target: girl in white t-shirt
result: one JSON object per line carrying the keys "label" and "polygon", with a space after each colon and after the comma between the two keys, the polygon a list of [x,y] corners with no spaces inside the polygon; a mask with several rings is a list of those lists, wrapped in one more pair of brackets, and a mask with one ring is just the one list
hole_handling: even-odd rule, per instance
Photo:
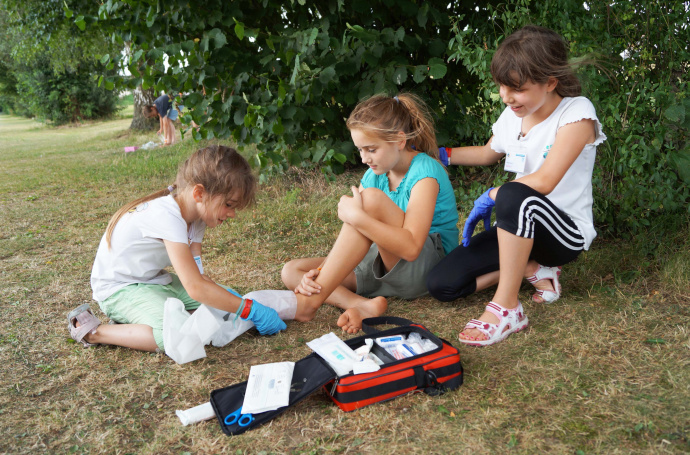
{"label": "girl in white t-shirt", "polygon": [[[464,228],[462,245],[447,255],[428,276],[427,285],[432,296],[444,301],[449,301],[498,284],[494,297],[480,317],[469,322],[459,336],[461,343],[478,346],[493,344],[526,327],[528,321],[517,294],[524,277],[537,288],[533,301],[551,303],[560,297],[560,266],[574,260],[582,251],[588,249],[595,235],[592,212],[592,174],[597,146],[606,139],[592,103],[580,95],[580,85],[567,60],[567,48],[563,39],[555,32],[539,26],[526,26],[505,39],[492,59],[491,72],[506,108],[493,127],[493,135],[486,145],[446,149],[451,164],[470,165],[491,165],[506,157],[505,169],[516,173],[516,179],[497,188],[490,188],[476,200]],[[472,237],[475,226],[482,219],[486,231]],[[496,225],[490,228],[491,212],[496,205]]]}
{"label": "girl in white t-shirt", "polygon": [[[164,303],[170,297],[181,299],[187,310],[195,310],[201,303],[226,311],[236,313],[239,318],[252,321],[261,334],[272,334],[287,328],[276,311],[258,302],[243,298],[229,289],[219,286],[203,273],[201,262],[201,244],[206,227],[215,228],[254,201],[256,183],[248,162],[232,148],[217,145],[199,149],[180,166],[174,185],[129,203],[121,208],[112,218],[100,243],[93,267],[91,278],[93,297],[107,316],[118,324],[102,326],[86,303],[68,314],[68,326],[72,338],[86,346],[93,344],[110,344],[148,351],[164,350],[162,331]],[[167,266],[172,266],[176,274],[165,272]]]}

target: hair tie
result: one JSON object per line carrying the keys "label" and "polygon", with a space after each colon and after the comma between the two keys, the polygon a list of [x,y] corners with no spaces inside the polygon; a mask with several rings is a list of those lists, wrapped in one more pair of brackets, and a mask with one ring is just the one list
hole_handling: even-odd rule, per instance
{"label": "hair tie", "polygon": [[173,185],[168,186],[167,188],[170,194],[171,193],[172,193],[175,188]]}
{"label": "hair tie", "polygon": [[393,98],[399,105],[400,101],[397,95],[393,97]]}

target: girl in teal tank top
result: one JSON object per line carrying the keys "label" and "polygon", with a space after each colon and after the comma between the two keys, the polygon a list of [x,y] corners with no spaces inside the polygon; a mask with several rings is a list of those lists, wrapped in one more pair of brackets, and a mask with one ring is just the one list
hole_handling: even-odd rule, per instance
{"label": "girl in teal tank top", "polygon": [[340,233],[327,257],[295,259],[284,265],[282,272],[283,283],[297,294],[298,306],[296,320],[309,321],[324,302],[345,310],[337,324],[346,332],[355,333],[360,329],[362,318],[379,316],[387,310],[387,297],[414,298],[427,294],[426,275],[445,255],[458,245],[458,215],[453,190],[446,171],[439,159],[434,126],[426,106],[418,97],[410,94],[401,94],[393,97],[378,95],[361,102],[350,115],[347,125],[362,162],[369,167],[358,187],[351,187],[352,194],[342,196],[338,206],[338,215],[343,223]]}

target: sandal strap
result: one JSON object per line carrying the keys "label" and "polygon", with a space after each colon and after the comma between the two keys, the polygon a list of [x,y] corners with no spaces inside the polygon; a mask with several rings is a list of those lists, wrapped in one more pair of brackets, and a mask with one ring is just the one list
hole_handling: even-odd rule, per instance
{"label": "sandal strap", "polygon": [[464,330],[469,329],[476,329],[483,333],[487,338],[487,339],[491,337],[493,333],[495,333],[496,329],[498,325],[482,321],[475,319],[471,319],[465,326]]}
{"label": "sandal strap", "polygon": [[495,302],[491,301],[487,305],[485,309],[489,312],[495,315],[499,320],[499,325],[501,320],[505,317],[509,315],[510,310],[503,307],[499,304]]}
{"label": "sandal strap", "polygon": [[498,327],[502,322],[505,317],[511,316],[511,313],[516,313],[517,321],[521,321],[524,316],[524,310],[522,306],[521,302],[518,301],[518,306],[512,309],[508,309],[503,307],[499,304],[491,300],[487,305],[485,309],[489,312],[495,315],[499,320]]}
{"label": "sandal strap", "polygon": [[[70,313],[69,325],[70,335],[75,341],[85,343],[83,339],[86,335],[94,331],[101,323],[99,319],[95,317],[89,306],[82,306],[77,310],[81,309],[81,312],[74,313]],[[78,327],[74,324],[74,319],[80,324]]]}
{"label": "sandal strap", "polygon": [[535,284],[539,281],[544,280],[551,280],[553,290],[549,289],[541,290],[543,289],[536,289],[535,296],[539,296],[546,303],[552,303],[559,299],[561,292],[561,287],[559,279],[561,271],[561,267],[546,267],[539,264],[539,267],[533,276],[527,277],[527,280],[536,288]]}
{"label": "sandal strap", "polygon": [[511,334],[519,331],[527,327],[528,323],[527,317],[520,302],[516,308],[512,309],[507,309],[492,301],[486,306],[486,310],[499,317],[499,323],[495,324],[475,319],[473,319],[466,324],[465,329],[477,329],[486,336],[485,340],[476,341],[460,339],[461,343],[477,346],[486,346],[501,341]]}
{"label": "sandal strap", "polygon": [[[531,277],[527,277],[527,281],[533,284],[544,279],[549,279],[554,280],[554,273],[560,274],[560,267],[545,267],[540,264],[537,270]],[[556,270],[556,272],[553,271]]]}
{"label": "sandal strap", "polygon": [[540,296],[545,302],[550,303],[557,300],[560,296],[560,294],[552,290],[541,290],[537,289],[535,293],[536,294]]}

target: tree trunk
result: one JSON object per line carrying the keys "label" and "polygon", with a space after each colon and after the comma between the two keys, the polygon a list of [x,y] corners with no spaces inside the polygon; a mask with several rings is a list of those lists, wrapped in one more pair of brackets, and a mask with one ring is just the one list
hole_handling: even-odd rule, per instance
{"label": "tree trunk", "polygon": [[144,130],[151,130],[159,128],[159,122],[157,118],[146,118],[143,114],[143,106],[151,104],[155,101],[154,90],[150,89],[144,90],[140,85],[133,91],[134,107],[133,119],[129,129]]}

